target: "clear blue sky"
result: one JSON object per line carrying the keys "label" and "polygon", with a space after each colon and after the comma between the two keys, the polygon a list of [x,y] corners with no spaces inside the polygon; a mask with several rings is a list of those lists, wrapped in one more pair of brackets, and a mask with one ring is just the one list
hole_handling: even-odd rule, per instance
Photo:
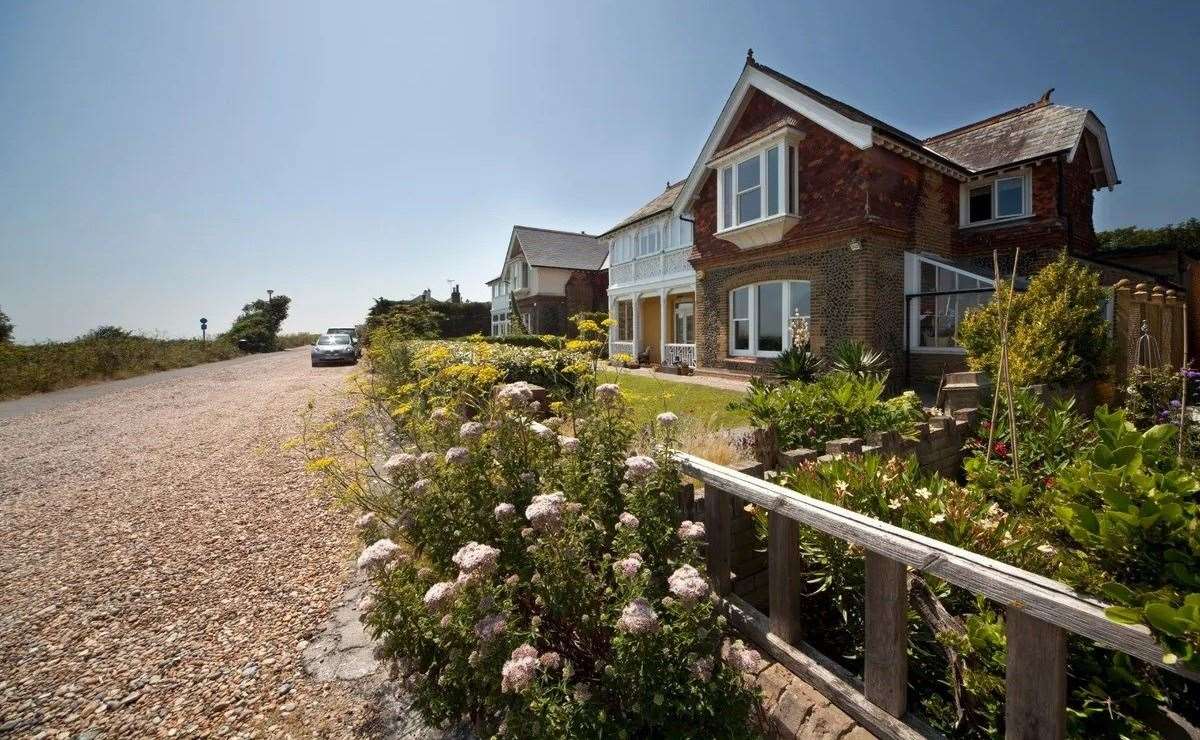
{"label": "clear blue sky", "polygon": [[0,307],[15,321],[18,341],[71,337],[103,323],[179,336],[197,334],[200,315],[225,330],[242,304],[271,288],[294,298],[287,330],[317,329],[360,321],[374,296],[408,297],[427,287],[444,296],[451,278],[472,298],[484,298],[514,223],[599,233],[687,172],[752,46],[759,60],[921,137],[1033,100],[1052,85],[1058,102],[1092,107],[1107,125],[1122,186],[1097,196],[1096,227],[1161,224],[1200,214],[1200,95],[1198,91],[1200,4],[963,2],[599,3],[449,3],[155,2],[2,2],[0,15]]}

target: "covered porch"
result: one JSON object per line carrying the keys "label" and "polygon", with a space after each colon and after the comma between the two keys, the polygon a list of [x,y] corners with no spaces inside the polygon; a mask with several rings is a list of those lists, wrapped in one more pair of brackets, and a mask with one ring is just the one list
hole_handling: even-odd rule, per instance
{"label": "covered porch", "polygon": [[610,331],[610,357],[621,354],[628,355],[641,364],[696,366],[695,290],[694,283],[690,283],[649,290],[634,291],[610,297],[610,314],[616,322]]}

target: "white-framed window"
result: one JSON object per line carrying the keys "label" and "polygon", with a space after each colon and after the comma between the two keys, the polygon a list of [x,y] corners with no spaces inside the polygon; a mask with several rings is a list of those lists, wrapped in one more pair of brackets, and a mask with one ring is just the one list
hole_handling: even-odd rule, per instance
{"label": "white-framed window", "polygon": [[960,190],[960,226],[970,226],[994,223],[1032,215],[1032,171],[1025,169],[1004,174],[986,180],[964,183]]}
{"label": "white-framed window", "polygon": [[632,300],[619,300],[616,304],[617,314],[616,319],[617,323],[616,328],[616,340],[623,342],[633,342],[633,305]]}
{"label": "white-framed window", "polygon": [[733,160],[717,163],[718,173],[718,233],[757,223],[785,215],[796,215],[798,206],[798,176],[794,138],[776,137],[748,155],[743,152]]}
{"label": "white-framed window", "polygon": [[791,344],[790,325],[791,316],[811,319],[811,283],[807,281],[770,281],[740,287],[730,292],[729,353],[735,356],[775,357]]}
{"label": "white-framed window", "polygon": [[674,343],[690,344],[695,342],[694,311],[694,301],[680,301],[675,304],[673,313]]}
{"label": "white-framed window", "polygon": [[[959,324],[969,311],[990,301],[993,295],[989,292],[942,295],[923,295],[918,298],[906,298],[909,302],[909,347],[914,351],[962,353],[962,349],[956,345],[955,335]],[[906,294],[942,293],[990,288],[994,286],[994,280],[911,253],[906,255]]]}

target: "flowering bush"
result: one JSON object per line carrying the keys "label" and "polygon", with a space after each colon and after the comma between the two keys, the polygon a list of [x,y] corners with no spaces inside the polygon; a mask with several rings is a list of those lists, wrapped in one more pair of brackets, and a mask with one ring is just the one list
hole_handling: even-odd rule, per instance
{"label": "flowering bush", "polygon": [[[343,498],[368,511],[359,521],[367,545],[359,562],[371,579],[368,625],[401,673],[425,719],[432,724],[468,720],[481,737],[746,737],[758,734],[752,720],[757,698],[736,670],[758,658],[739,644],[722,645],[724,623],[701,569],[695,523],[677,523],[678,468],[666,452],[674,419],[664,415],[655,425],[653,446],[641,455],[629,452],[635,434],[627,406],[615,385],[592,386],[585,378],[580,391],[541,409],[526,386],[511,382],[473,407],[457,403],[464,388],[443,390],[434,411],[423,401],[388,413],[394,424],[390,437],[405,448],[378,467],[372,455],[362,454],[356,470],[344,462],[321,465]],[[417,347],[418,377],[431,377],[426,367],[449,367],[448,348],[434,344]],[[415,398],[415,390],[378,389],[373,399]],[[326,448],[315,450],[318,461],[333,457]]]}

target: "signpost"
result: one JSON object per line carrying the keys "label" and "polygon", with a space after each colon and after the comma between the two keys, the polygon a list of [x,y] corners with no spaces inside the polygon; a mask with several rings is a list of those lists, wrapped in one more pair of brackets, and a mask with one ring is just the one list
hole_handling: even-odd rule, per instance
{"label": "signpost", "polygon": [[200,320],[200,325],[202,333],[202,341],[206,341],[206,337],[207,319],[203,317]]}

